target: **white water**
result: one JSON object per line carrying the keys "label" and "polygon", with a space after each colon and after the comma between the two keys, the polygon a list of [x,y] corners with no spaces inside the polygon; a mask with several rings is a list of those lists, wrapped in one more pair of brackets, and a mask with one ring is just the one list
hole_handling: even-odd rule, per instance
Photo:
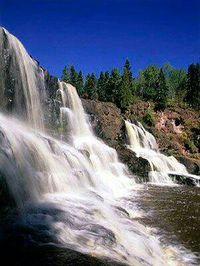
{"label": "white water", "polygon": [[[25,114],[21,104],[25,105],[26,111],[25,113],[28,119],[28,123],[33,127],[40,130],[44,128],[43,123],[43,114],[40,101],[41,97],[44,97],[44,78],[42,69],[38,68],[37,63],[32,59],[30,57],[24,47],[18,39],[13,35],[8,33],[8,31],[4,29],[7,39],[9,52],[11,56],[12,63],[16,66],[16,74],[19,79],[14,82],[16,82],[15,91],[15,112],[20,114],[21,116]],[[38,76],[36,79],[36,72]],[[39,69],[40,73],[37,73]],[[21,94],[23,90],[23,95]]]}
{"label": "white water", "polygon": [[156,141],[153,135],[146,130],[144,128],[141,123],[137,122],[138,125],[125,121],[126,129],[129,143],[128,148],[135,152],[138,157],[145,158],[149,163],[151,167],[151,171],[149,172],[149,176],[150,182],[157,183],[169,183],[167,184],[173,183],[172,178],[168,175],[176,175],[185,176],[193,178],[198,181],[200,177],[193,175],[189,174],[185,166],[177,161],[175,157],[171,156],[166,156],[159,152],[158,146]]}
{"label": "white water", "polygon": [[[61,122],[65,135],[66,141],[56,139],[36,129],[42,122],[37,111],[42,109],[38,96],[35,77],[31,69],[23,67],[21,75],[32,81],[33,87],[26,84],[29,97],[25,97],[27,109],[28,121],[24,123],[18,119],[0,113],[0,172],[5,178],[9,188],[19,208],[22,212],[24,225],[40,232],[42,243],[43,235],[50,238],[51,243],[74,249],[86,253],[103,257],[108,257],[132,265],[177,265],[180,259],[174,250],[172,256],[167,255],[166,248],[162,247],[157,237],[151,235],[150,230],[136,220],[138,211],[131,199],[137,192],[137,187],[133,178],[128,171],[125,165],[119,161],[115,150],[109,147],[95,137],[76,91],[70,84],[59,82],[58,97],[60,94],[62,99],[61,116]],[[31,65],[32,59],[28,58],[25,49],[21,47],[18,55],[19,42],[6,31],[12,41],[12,49],[16,49],[16,58],[27,66]],[[29,121],[33,121],[32,126]]]}

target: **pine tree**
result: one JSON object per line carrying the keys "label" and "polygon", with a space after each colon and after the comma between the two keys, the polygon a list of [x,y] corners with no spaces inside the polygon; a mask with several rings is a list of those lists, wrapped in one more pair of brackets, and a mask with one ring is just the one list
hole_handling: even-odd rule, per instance
{"label": "pine tree", "polygon": [[108,82],[109,78],[110,75],[108,71],[106,71],[105,74],[105,81]]}
{"label": "pine tree", "polygon": [[128,69],[125,64],[121,81],[117,94],[117,105],[123,110],[125,110],[132,101],[133,97],[131,91],[130,73]]}
{"label": "pine tree", "polygon": [[187,75],[185,71],[185,70],[180,69],[182,70],[179,70],[178,77],[178,87],[177,85],[176,90],[175,94],[176,93],[175,97],[176,99],[176,103],[183,103],[184,100],[186,95],[187,87]]}
{"label": "pine tree", "polygon": [[129,74],[130,88],[133,95],[136,95],[136,85],[135,78],[134,78],[132,73],[131,70],[131,65],[128,59],[126,59],[124,67],[126,68]]}
{"label": "pine tree", "polygon": [[120,87],[119,89],[120,85],[121,79],[118,69],[116,69],[116,68],[112,70],[108,81],[108,85],[106,89],[106,94],[107,100],[112,102],[114,103],[118,101],[119,93]]}
{"label": "pine tree", "polygon": [[73,65],[71,65],[70,68],[70,82],[69,80],[70,84],[71,84],[76,87],[77,85],[78,74],[77,73]]}
{"label": "pine tree", "polygon": [[158,86],[156,92],[155,98],[156,104],[156,109],[158,109],[160,110],[165,108],[167,104],[167,101],[168,91],[165,78],[164,73],[161,67],[158,79]]}
{"label": "pine tree", "polygon": [[107,83],[105,75],[101,70],[99,78],[97,82],[97,89],[98,97],[100,101],[106,101],[106,89]]}
{"label": "pine tree", "polygon": [[84,81],[82,73],[82,71],[79,71],[77,78],[76,85],[77,93],[81,96],[83,94],[84,90]]}
{"label": "pine tree", "polygon": [[129,78],[130,83],[131,83],[133,78],[132,75],[131,69],[131,65],[128,59],[126,59],[124,66],[125,69],[127,70]]}
{"label": "pine tree", "polygon": [[143,92],[142,92],[144,100],[155,100],[156,94],[158,92],[156,92],[159,82],[159,76],[160,70],[154,65],[150,65],[143,71],[142,72],[144,84],[143,85]]}
{"label": "pine tree", "polygon": [[70,82],[70,73],[68,68],[66,67],[68,66],[65,66],[62,73],[61,80],[62,81],[66,82],[66,83]]}
{"label": "pine tree", "polygon": [[166,82],[166,84],[168,91],[168,101],[171,105],[172,104],[183,102],[186,92],[186,73],[184,70],[180,69],[181,70],[175,69],[169,64],[165,64],[162,68],[163,70]]}
{"label": "pine tree", "polygon": [[193,107],[197,109],[200,109],[200,64],[196,63],[198,64],[191,64],[188,69],[187,80],[187,90],[186,101]]}
{"label": "pine tree", "polygon": [[94,100],[98,99],[97,88],[97,81],[94,73],[90,74],[92,75],[88,74],[86,77],[85,87],[85,91],[90,99],[94,99]]}

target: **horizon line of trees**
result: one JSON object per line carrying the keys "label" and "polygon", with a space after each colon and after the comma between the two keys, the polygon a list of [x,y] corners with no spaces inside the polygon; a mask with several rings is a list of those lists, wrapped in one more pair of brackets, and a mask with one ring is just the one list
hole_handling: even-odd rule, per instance
{"label": "horizon line of trees", "polygon": [[122,73],[116,68],[114,68],[110,71],[101,71],[98,77],[93,73],[87,74],[85,78],[80,70],[78,73],[72,65],[63,69],[61,80],[70,83],[75,86],[80,97],[96,100],[113,102],[122,110],[124,110],[137,99],[140,99],[146,101],[153,101],[157,110],[161,110],[170,105],[175,105],[186,104],[195,109],[200,109],[200,64],[198,63],[189,65],[187,72],[182,69],[175,69],[169,64],[165,64],[160,68],[155,65],[149,65],[145,70],[140,70],[137,78],[134,77],[131,71],[131,64],[127,58],[123,67]]}

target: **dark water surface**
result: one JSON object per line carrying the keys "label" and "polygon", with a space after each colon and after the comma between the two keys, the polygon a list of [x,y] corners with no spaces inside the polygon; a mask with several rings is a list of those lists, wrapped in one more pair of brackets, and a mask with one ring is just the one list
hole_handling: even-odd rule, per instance
{"label": "dark water surface", "polygon": [[161,235],[162,241],[168,243],[176,245],[182,244],[186,248],[193,252],[199,257],[200,251],[200,187],[195,187],[179,186],[175,187],[146,185],[139,193],[138,201],[138,205],[144,212],[144,216],[140,220],[146,224],[157,229],[159,234]]}

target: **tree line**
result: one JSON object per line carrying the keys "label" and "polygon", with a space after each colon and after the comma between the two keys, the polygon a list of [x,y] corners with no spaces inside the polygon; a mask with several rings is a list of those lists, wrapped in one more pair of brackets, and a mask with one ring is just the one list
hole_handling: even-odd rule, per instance
{"label": "tree line", "polygon": [[160,68],[155,65],[149,65],[145,70],[140,70],[137,78],[133,76],[131,69],[131,65],[128,59],[126,59],[122,72],[115,68],[110,71],[101,71],[98,77],[93,73],[87,74],[85,78],[80,70],[78,73],[73,66],[65,67],[62,74],[61,80],[70,83],[76,87],[79,96],[95,100],[114,102],[120,109],[124,110],[132,103],[138,99],[141,99],[147,101],[153,101],[157,110],[163,109],[167,106],[174,105],[187,104],[196,109],[200,109],[200,64],[198,63],[189,65],[187,72],[182,69],[179,70],[174,68],[169,64],[165,64]]}

